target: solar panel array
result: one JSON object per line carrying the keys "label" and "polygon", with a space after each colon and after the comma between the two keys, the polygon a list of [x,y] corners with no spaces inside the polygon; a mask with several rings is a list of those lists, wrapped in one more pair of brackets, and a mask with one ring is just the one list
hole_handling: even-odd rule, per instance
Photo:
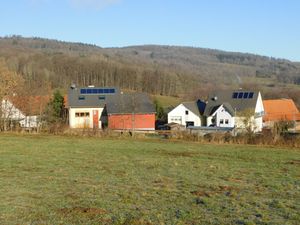
{"label": "solar panel array", "polygon": [[254,95],[254,92],[234,92],[232,98],[235,99],[252,99]]}
{"label": "solar panel array", "polygon": [[116,92],[116,90],[112,88],[83,88],[81,89],[80,90],[80,94],[115,94]]}

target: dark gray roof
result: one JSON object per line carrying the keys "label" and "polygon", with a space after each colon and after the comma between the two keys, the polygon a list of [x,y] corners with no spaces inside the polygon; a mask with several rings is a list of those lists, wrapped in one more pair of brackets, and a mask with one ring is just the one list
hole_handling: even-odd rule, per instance
{"label": "dark gray roof", "polygon": [[[155,108],[152,102],[149,97],[146,93],[120,93],[115,87],[116,91],[114,94],[80,94],[80,88],[69,89],[68,98],[68,106],[72,108],[100,108],[100,107],[104,108],[106,106],[107,114],[118,114],[139,113],[155,113]],[[79,99],[83,97],[85,99]],[[97,89],[97,87],[94,88]]]}
{"label": "dark gray roof", "polygon": [[108,96],[107,101],[106,109],[108,114],[121,114],[138,113],[136,114],[143,113],[155,113],[155,109],[154,105],[147,94],[145,93],[123,93],[125,94],[121,94]]}
{"label": "dark gray roof", "polygon": [[[106,110],[108,114],[118,114],[139,113],[155,113],[155,108],[152,102],[149,97],[146,93],[120,93],[116,88],[116,92],[113,94],[80,94],[80,88],[69,89],[68,98],[68,106],[72,108],[97,108],[102,107],[103,109],[106,105]],[[83,97],[85,99],[79,99]]]}
{"label": "dark gray roof", "polygon": [[200,116],[200,112],[198,107],[197,102],[193,101],[194,102],[183,102],[182,104],[188,109],[195,114],[195,115]]}
{"label": "dark gray roof", "polygon": [[[78,87],[80,88],[69,89],[68,96],[68,107],[81,108],[93,108],[104,107],[106,104],[108,97],[115,95],[118,95],[119,93],[118,89],[111,87],[112,88],[116,90],[116,93],[114,94],[80,94],[80,89],[82,88]],[[105,96],[105,99],[101,98],[98,98],[101,96]],[[81,99],[79,98],[85,98],[83,99],[79,100]],[[96,86],[95,89],[97,88]]]}
{"label": "dark gray roof", "polygon": [[223,104],[223,105],[226,110],[233,116],[235,115],[235,111],[233,107],[231,106],[232,105],[226,102]]}
{"label": "dark gray roof", "polygon": [[[226,102],[222,104],[225,109],[233,116],[234,116],[235,112],[231,105],[228,103]],[[219,105],[212,107],[210,112],[209,115],[211,115],[215,113],[221,106],[222,105]]]}
{"label": "dark gray roof", "polygon": [[[258,91],[238,90],[231,91],[227,90],[228,91],[217,91],[213,92],[209,95],[207,104],[204,113],[205,116],[209,116],[216,110],[216,106],[218,108],[219,106],[223,104],[225,108],[231,112],[229,113],[239,112],[243,111],[247,109],[251,109],[255,110],[256,104],[258,97],[259,93]],[[245,98],[247,99],[241,98],[242,99],[237,98],[233,98],[233,93],[235,92],[253,92],[253,98]]]}
{"label": "dark gray roof", "polygon": [[206,105],[206,103],[200,100],[200,99],[196,100],[198,101],[186,102],[181,103],[188,109],[195,114],[195,115],[200,116],[202,115],[205,109]]}

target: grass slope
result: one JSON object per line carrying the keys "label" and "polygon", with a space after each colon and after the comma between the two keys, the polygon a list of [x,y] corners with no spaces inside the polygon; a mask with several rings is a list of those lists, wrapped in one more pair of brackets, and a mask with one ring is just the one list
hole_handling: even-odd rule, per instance
{"label": "grass slope", "polygon": [[300,218],[300,150],[295,150],[241,146],[220,146],[158,141],[118,140],[105,140],[93,138],[76,138],[45,136],[20,136],[0,135],[0,224],[239,224],[299,224]]}

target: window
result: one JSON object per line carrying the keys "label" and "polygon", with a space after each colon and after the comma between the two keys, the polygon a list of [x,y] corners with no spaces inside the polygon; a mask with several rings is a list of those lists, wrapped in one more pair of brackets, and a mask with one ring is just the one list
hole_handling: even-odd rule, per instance
{"label": "window", "polygon": [[105,100],[105,96],[99,96],[99,98],[98,96],[99,100]]}
{"label": "window", "polygon": [[185,112],[185,115],[189,115],[189,111],[187,109]]}
{"label": "window", "polygon": [[229,124],[229,120],[227,119],[225,119],[225,124]]}
{"label": "window", "polygon": [[79,96],[79,98],[77,99],[81,100],[85,100],[85,96]]}
{"label": "window", "polygon": [[179,121],[180,122],[181,121],[181,117],[179,116],[173,116],[172,118],[171,116],[171,121],[175,121],[173,122]]}
{"label": "window", "polygon": [[89,117],[89,112],[76,112],[75,115],[75,117]]}
{"label": "window", "polygon": [[236,99],[238,97],[238,93],[236,92],[234,92],[232,98]]}
{"label": "window", "polygon": [[224,124],[224,120],[222,118],[220,121],[220,124]]}

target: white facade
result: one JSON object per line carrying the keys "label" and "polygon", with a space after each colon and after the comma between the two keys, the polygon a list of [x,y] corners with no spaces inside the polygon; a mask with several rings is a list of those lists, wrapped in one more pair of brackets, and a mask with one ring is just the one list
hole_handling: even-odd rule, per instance
{"label": "white facade", "polygon": [[211,116],[207,117],[207,126],[216,125],[214,126],[220,127],[233,128],[235,124],[235,117],[229,113],[223,105],[221,105]]}
{"label": "white facade", "polygon": [[195,126],[202,126],[201,119],[200,117],[187,108],[182,104],[180,104],[171,111],[168,114],[168,123],[176,123],[185,126],[188,124]]}
{"label": "white facade", "polygon": [[11,121],[15,121],[19,123],[22,128],[36,128],[40,125],[39,120],[39,116],[27,116],[20,110],[11,103],[11,101],[10,101],[6,99],[2,100],[1,112],[1,116],[3,120],[7,122]]}
{"label": "white facade", "polygon": [[36,128],[40,126],[40,122],[38,118],[40,117],[37,116],[25,116],[25,118],[19,122],[21,127],[26,128]]}
{"label": "white facade", "polygon": [[253,126],[253,131],[256,132],[261,132],[263,127],[263,117],[265,113],[262,97],[260,92],[259,91],[257,102],[256,101],[255,114],[253,120],[253,124],[254,122],[255,126]]}
{"label": "white facade", "polygon": [[[100,119],[103,111],[103,108],[70,108],[69,111],[69,122],[70,128],[99,128],[100,130],[102,127],[102,123]],[[98,121],[98,126],[96,127],[95,126],[95,121]]]}
{"label": "white facade", "polygon": [[1,117],[4,119],[19,121],[17,120],[23,120],[25,117],[25,115],[17,108],[8,100],[7,99],[3,99],[2,101],[1,112]]}

